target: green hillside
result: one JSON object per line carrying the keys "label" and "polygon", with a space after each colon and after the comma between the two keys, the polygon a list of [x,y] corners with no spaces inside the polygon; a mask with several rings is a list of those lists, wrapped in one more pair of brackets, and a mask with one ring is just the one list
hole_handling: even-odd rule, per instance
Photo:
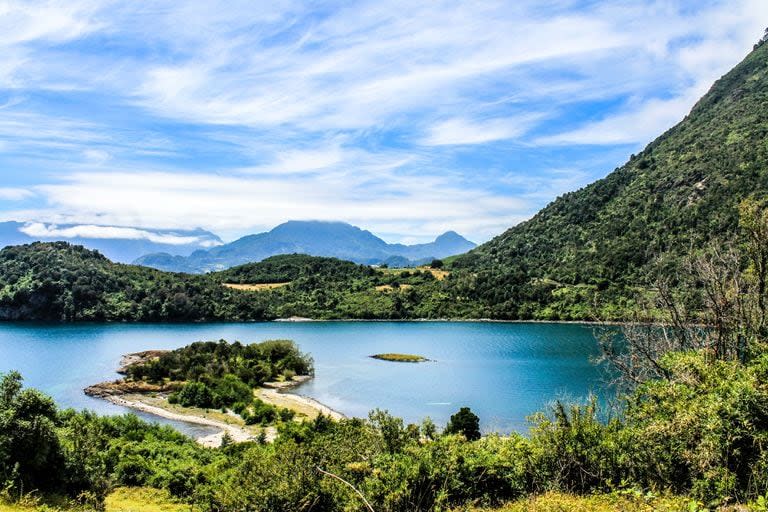
{"label": "green hillside", "polygon": [[768,45],[762,45],[714,85],[682,122],[652,142],[638,155],[603,179],[557,199],[528,221],[516,226],[453,262],[454,269],[466,269],[476,274],[476,282],[466,291],[494,308],[494,316],[521,316],[541,314],[537,307],[524,309],[525,302],[543,303],[559,300],[551,293],[565,285],[582,285],[582,290],[561,291],[562,294],[608,289],[608,301],[632,294],[621,287],[645,284],[650,261],[659,254],[670,253],[676,259],[707,241],[736,231],[739,201],[749,197],[763,199],[768,191]]}
{"label": "green hillside", "polygon": [[[478,317],[477,302],[454,297],[447,282],[438,280],[429,271],[413,270],[386,272],[337,259],[299,255],[283,255],[216,273],[197,275],[165,272],[139,266],[113,263],[97,252],[62,242],[7,247],[0,251],[0,320],[77,321],[216,321],[269,320],[284,317],[379,319],[470,317]],[[275,289],[269,284],[280,284]]]}

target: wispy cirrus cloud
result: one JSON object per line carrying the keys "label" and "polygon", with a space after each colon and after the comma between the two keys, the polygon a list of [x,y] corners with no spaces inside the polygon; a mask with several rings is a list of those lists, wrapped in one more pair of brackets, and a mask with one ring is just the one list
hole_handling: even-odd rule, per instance
{"label": "wispy cirrus cloud", "polygon": [[428,146],[481,144],[516,138],[526,133],[533,124],[542,117],[532,113],[518,118],[478,120],[456,118],[438,122],[430,127],[429,134],[420,143]]}
{"label": "wispy cirrus cloud", "polygon": [[744,56],[768,22],[768,3],[758,0],[577,2],[572,0],[455,2],[446,0],[424,3],[397,0],[313,3],[281,0],[258,6],[243,0],[114,2],[110,0],[51,0],[40,3],[7,0],[0,3],[0,175],[0,217],[35,221],[179,228],[201,226],[235,235],[293,218],[340,219],[393,236],[426,239],[444,229],[456,229],[479,242],[526,218],[563,190],[603,176],[629,154],[682,118],[711,83]]}

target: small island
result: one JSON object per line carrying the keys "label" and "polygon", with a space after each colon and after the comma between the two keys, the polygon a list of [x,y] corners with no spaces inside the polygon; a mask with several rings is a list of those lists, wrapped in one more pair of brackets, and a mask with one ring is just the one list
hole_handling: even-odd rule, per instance
{"label": "small island", "polygon": [[423,356],[411,354],[389,353],[382,353],[369,356],[372,358],[386,361],[395,362],[417,363],[431,361]]}

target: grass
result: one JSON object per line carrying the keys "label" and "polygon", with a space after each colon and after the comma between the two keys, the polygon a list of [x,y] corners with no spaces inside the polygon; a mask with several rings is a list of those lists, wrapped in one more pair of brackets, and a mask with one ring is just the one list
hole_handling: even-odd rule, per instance
{"label": "grass", "polygon": [[189,505],[179,503],[172,498],[166,491],[148,488],[118,488],[107,496],[105,502],[106,512],[190,512],[196,510]]}
{"label": "grass", "polygon": [[271,283],[249,284],[225,283],[222,285],[228,288],[243,291],[255,292],[266,291],[286,286],[291,282],[283,282],[281,283]]}
{"label": "grass", "polygon": [[660,497],[631,492],[624,493],[599,494],[591,496],[577,496],[555,492],[551,492],[519,500],[498,508],[479,508],[469,509],[465,512],[657,512],[677,512],[701,510],[688,499],[677,497]]}
{"label": "grass", "polygon": [[[122,487],[114,490],[105,499],[105,512],[195,512],[199,510],[187,504],[180,503],[176,500],[166,491],[150,488],[130,488]],[[81,512],[92,511],[93,508],[68,504],[62,499],[47,499],[43,500],[29,497],[18,503],[11,504],[0,502],[0,512]]]}
{"label": "grass", "polygon": [[389,353],[385,353],[381,354],[377,354],[370,356],[371,358],[388,361],[397,362],[402,362],[415,363],[429,361],[428,359],[422,356],[418,355],[409,354]]}

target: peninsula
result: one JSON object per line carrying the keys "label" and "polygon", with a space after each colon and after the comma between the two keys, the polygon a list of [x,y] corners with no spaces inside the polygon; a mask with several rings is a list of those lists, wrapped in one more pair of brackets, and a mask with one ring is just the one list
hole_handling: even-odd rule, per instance
{"label": "peninsula", "polygon": [[164,418],[219,429],[218,433],[197,438],[198,443],[211,447],[220,446],[226,434],[233,443],[253,440],[272,441],[276,435],[276,425],[283,422],[313,419],[321,414],[340,420],[343,415],[310,398],[284,392],[311,379],[314,372],[311,357],[301,353],[291,340],[273,340],[247,345],[221,340],[217,342],[199,342],[171,351],[151,350],[124,355],[118,372],[124,375],[123,379],[91,385],[83,391],[88,395],[108,400],[118,405],[138,410]]}

